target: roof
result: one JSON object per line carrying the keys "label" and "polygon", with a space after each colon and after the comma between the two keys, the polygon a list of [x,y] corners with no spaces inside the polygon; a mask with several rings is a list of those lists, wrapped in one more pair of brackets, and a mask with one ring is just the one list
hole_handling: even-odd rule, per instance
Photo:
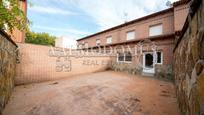
{"label": "roof", "polygon": [[[173,8],[169,8],[149,15],[136,19],[120,25],[107,29],[103,31],[101,31],[91,35],[85,37],[77,40],[78,41],[80,41],[88,38],[93,37],[100,34],[114,30],[120,28],[134,23],[137,22],[147,19],[153,17],[163,14],[167,13],[168,12],[173,11]],[[185,4],[190,0],[179,0],[181,1],[174,2],[173,5],[174,7],[180,5]]]}
{"label": "roof", "polygon": [[120,28],[134,23],[137,22],[147,19],[153,17],[157,16],[161,14],[164,14],[168,12],[173,11],[173,8],[169,8],[164,10],[148,15],[137,19],[136,19],[125,23],[111,28],[107,29],[103,31],[99,32],[96,33],[85,37],[77,40],[78,41],[92,37],[100,34],[114,30]]}

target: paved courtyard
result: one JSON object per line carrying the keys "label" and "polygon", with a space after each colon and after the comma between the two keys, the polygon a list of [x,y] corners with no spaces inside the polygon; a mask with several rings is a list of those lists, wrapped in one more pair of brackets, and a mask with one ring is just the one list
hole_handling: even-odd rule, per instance
{"label": "paved courtyard", "polygon": [[147,77],[134,76],[130,74],[107,71],[108,72],[103,72],[77,76],[50,82],[46,82],[42,83],[19,86],[15,87],[13,94],[2,115],[179,115],[178,108],[175,95],[174,87],[172,83],[159,80]]}

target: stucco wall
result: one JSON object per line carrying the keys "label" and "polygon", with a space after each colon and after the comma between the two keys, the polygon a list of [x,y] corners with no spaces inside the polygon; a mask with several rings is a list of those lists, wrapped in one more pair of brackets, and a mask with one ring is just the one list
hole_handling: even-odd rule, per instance
{"label": "stucco wall", "polygon": [[31,83],[35,82],[39,82],[64,78],[81,74],[90,73],[99,71],[103,71],[107,69],[108,69],[107,61],[110,61],[110,57],[106,56],[101,56],[95,57],[97,56],[87,57],[82,57],[81,55],[77,55],[75,54],[72,56],[67,58],[63,57],[59,58],[55,56],[53,56],[48,52],[53,51],[50,47],[38,45],[26,44],[18,44],[18,45],[20,49],[20,62],[17,66],[17,75],[15,78],[15,85]]}
{"label": "stucco wall", "polygon": [[11,94],[12,90],[14,86],[15,69],[16,67],[16,58],[17,54],[16,53],[17,46],[13,43],[9,39],[7,35],[1,31],[0,32],[0,115],[3,109],[8,101]]}
{"label": "stucco wall", "polygon": [[[179,105],[181,112],[182,115],[203,115],[204,113],[204,1],[202,0],[191,0],[194,1],[190,3],[194,3],[198,2],[198,4],[194,6],[191,13],[194,11],[196,11],[193,17],[189,15],[189,20],[185,24],[189,24],[187,29],[184,33],[184,34],[181,38],[179,43],[175,50],[174,55],[175,64],[174,62],[175,79],[176,89]],[[195,8],[200,8],[197,10],[195,10]]]}

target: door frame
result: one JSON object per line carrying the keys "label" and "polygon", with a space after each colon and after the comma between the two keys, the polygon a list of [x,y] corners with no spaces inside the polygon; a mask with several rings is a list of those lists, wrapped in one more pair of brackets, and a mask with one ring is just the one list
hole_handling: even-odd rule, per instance
{"label": "door frame", "polygon": [[146,61],[145,57],[147,54],[151,54],[153,56],[153,60],[152,60],[153,62],[155,57],[154,56],[154,52],[143,52],[143,73],[150,73],[154,74],[155,73],[155,69],[154,62],[153,63],[153,68],[147,68],[145,65]]}

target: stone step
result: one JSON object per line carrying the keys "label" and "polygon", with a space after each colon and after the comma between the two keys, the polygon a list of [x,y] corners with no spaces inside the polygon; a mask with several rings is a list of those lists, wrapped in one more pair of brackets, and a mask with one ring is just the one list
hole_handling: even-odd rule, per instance
{"label": "stone step", "polygon": [[147,76],[154,77],[154,73],[147,73],[143,72],[142,75],[143,76]]}

